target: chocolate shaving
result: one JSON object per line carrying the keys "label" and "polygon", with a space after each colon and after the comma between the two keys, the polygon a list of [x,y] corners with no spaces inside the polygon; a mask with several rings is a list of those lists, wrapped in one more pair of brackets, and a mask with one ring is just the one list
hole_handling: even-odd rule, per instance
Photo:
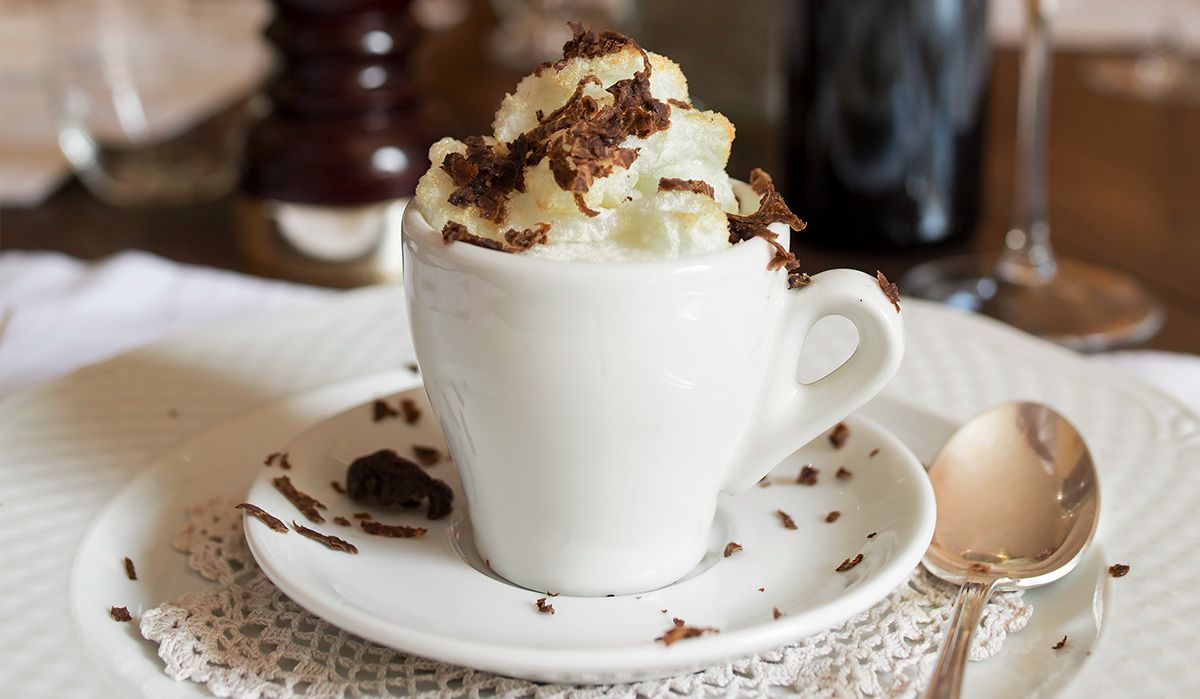
{"label": "chocolate shaving", "polygon": [[547,243],[548,239],[547,233],[551,226],[547,223],[538,223],[534,227],[520,230],[510,229],[503,234],[506,252],[519,253],[524,252],[537,245],[543,245]]}
{"label": "chocolate shaving", "polygon": [[284,522],[270,514],[256,505],[247,502],[236,505],[236,509],[240,509],[259,520],[275,532],[287,534],[288,529]]}
{"label": "chocolate shaving", "polygon": [[675,617],[671,620],[676,627],[681,627],[685,626],[685,621],[677,617]]}
{"label": "chocolate shaving", "polygon": [[427,529],[419,527],[411,527],[403,525],[390,525],[371,520],[362,520],[360,524],[361,529],[368,534],[385,537],[396,538],[421,538],[427,533]]}
{"label": "chocolate shaving", "polygon": [[772,608],[773,619],[778,619],[787,615],[783,613],[776,607]]}
{"label": "chocolate shaving", "polygon": [[835,449],[840,449],[844,446],[850,435],[850,429],[844,422],[839,422],[833,429],[829,436],[829,440]]}
{"label": "chocolate shaving", "polygon": [[1117,563],[1109,567],[1108,571],[1111,577],[1116,578],[1124,577],[1130,570],[1130,565]]}
{"label": "chocolate shaving", "polygon": [[1054,554],[1058,550],[1053,547],[1046,547],[1037,554],[1032,560],[1039,562],[1046,560]]}
{"label": "chocolate shaving", "polygon": [[797,527],[792,517],[782,510],[777,510],[776,514],[780,517],[783,527],[790,530],[795,530]]}
{"label": "chocolate shaving", "polygon": [[405,366],[409,371],[415,374],[419,374],[420,372],[418,364],[414,363],[407,363]]}
{"label": "chocolate shaving", "polygon": [[462,242],[493,250],[504,251],[505,246],[502,242],[470,233],[466,226],[454,221],[447,221],[442,230],[443,243],[448,244],[454,242]]}
{"label": "chocolate shaving", "polygon": [[[552,114],[530,134],[549,125],[554,127],[544,147],[549,166],[558,187],[572,193],[579,209],[588,216],[599,214],[585,205],[583,195],[589,191],[594,180],[609,175],[617,167],[628,168],[638,157],[639,149],[620,147],[621,143],[631,136],[645,138],[668,127],[670,108],[651,94],[649,79],[652,69],[648,58],[643,51],[644,68],[630,78],[618,81],[605,90],[613,97],[612,103],[601,106],[578,89],[566,105]],[[533,147],[529,165],[536,165],[540,158],[540,148]],[[581,89],[587,78],[578,84]]]}
{"label": "chocolate shaving", "polygon": [[292,470],[292,464],[290,463],[289,456],[288,452],[283,452],[280,456],[279,463],[280,467],[284,470]]}
{"label": "chocolate shaving", "polygon": [[534,74],[540,75],[544,69],[562,70],[572,58],[592,59],[618,52],[629,46],[638,47],[632,39],[615,31],[604,31],[598,33],[591,29],[585,28],[580,22],[567,22],[572,32],[572,38],[563,45],[563,57],[551,63],[546,63],[538,67]]}
{"label": "chocolate shaving", "polygon": [[812,486],[816,485],[818,481],[819,469],[814,468],[811,464],[807,464],[802,467],[797,477],[796,483],[801,485]]}
{"label": "chocolate shaving", "polygon": [[1056,651],[1064,648],[1067,642],[1067,635],[1064,635],[1061,639],[1052,646],[1051,649]]}
{"label": "chocolate shaving", "polygon": [[400,403],[401,408],[405,422],[410,425],[415,424],[420,420],[422,413],[413,400],[408,398],[403,398]]}
{"label": "chocolate shaving", "polygon": [[138,580],[133,561],[128,557],[124,557],[123,560],[124,569],[128,580],[133,581]]}
{"label": "chocolate shaving", "polygon": [[315,523],[323,523],[325,520],[319,509],[328,509],[321,501],[297,489],[288,476],[284,475],[272,480],[273,485],[282,494],[308,519]]}
{"label": "chocolate shaving", "polygon": [[374,422],[379,422],[387,418],[398,417],[400,413],[383,399],[376,399],[373,404],[373,414],[372,418]]}
{"label": "chocolate shaving", "polygon": [[761,593],[761,592],[765,592],[765,587],[760,587],[756,589]]}
{"label": "chocolate shaving", "polygon": [[393,451],[384,449],[354,460],[347,472],[347,488],[350,498],[358,502],[373,500],[384,506],[417,507],[421,501],[428,501],[426,517],[431,520],[443,517],[451,511],[454,492],[444,481],[430,477],[415,463],[398,455]]}
{"label": "chocolate shaving", "polygon": [[585,199],[582,192],[576,192],[572,195],[574,201],[581,212],[590,217],[598,216],[600,212],[587,206]]}
{"label": "chocolate shaving", "polygon": [[853,473],[847,469],[843,466],[839,466],[839,467],[835,473],[835,478],[839,480],[848,480],[853,477]]}
{"label": "chocolate shaving", "polygon": [[547,233],[550,228],[550,224],[540,223],[531,228],[519,230],[515,229],[510,229],[503,233],[504,240],[500,241],[472,234],[465,226],[450,220],[443,228],[443,243],[449,243],[459,241],[498,251],[509,253],[522,253],[537,245],[547,244],[548,238]]}
{"label": "chocolate shaving", "polygon": [[868,454],[868,458],[874,458],[880,452],[880,448],[876,447],[871,450]]}
{"label": "chocolate shaving", "polygon": [[580,211],[592,217],[600,213],[588,207],[583,197],[596,178],[607,176],[617,167],[627,168],[638,158],[638,149],[619,146],[630,136],[644,138],[669,126],[670,107],[652,96],[649,80],[652,69],[648,54],[627,37],[614,32],[596,33],[573,23],[573,38],[564,45],[564,58],[541,68],[560,68],[574,57],[596,57],[631,46],[643,55],[643,69],[631,77],[615,83],[605,90],[612,95],[612,103],[602,106],[583,90],[588,84],[603,85],[595,75],[583,77],[565,103],[549,114],[538,113],[538,125],[506,144],[490,144],[479,135],[465,139],[466,153],[449,153],[440,166],[450,176],[455,188],[447,200],[460,208],[475,206],[483,218],[498,224],[507,219],[506,200],[512,193],[525,191],[525,168],[538,165],[545,158],[559,188],[571,193]]}
{"label": "chocolate shaving", "polygon": [[743,550],[742,546],[736,542],[731,541],[724,547],[723,557],[726,558],[730,557],[732,554]]}
{"label": "chocolate shaving", "polygon": [[368,520],[373,519],[373,516],[368,512],[357,512],[352,515],[353,519]]}
{"label": "chocolate shaving", "polygon": [[114,606],[110,608],[109,613],[110,617],[115,621],[122,622],[128,622],[132,620],[132,616],[126,607],[116,607]]}
{"label": "chocolate shaving", "polygon": [[344,552],[351,554],[358,554],[358,549],[353,544],[338,537],[322,533],[299,524],[293,520],[291,527],[301,535],[320,543],[332,550]]}
{"label": "chocolate shaving", "polygon": [[690,110],[694,108],[692,104],[689,102],[672,98],[668,98],[666,101],[668,104],[674,107],[685,110]]}
{"label": "chocolate shaving", "polygon": [[768,263],[767,269],[772,271],[780,269],[787,269],[789,280],[799,266],[799,262],[795,255],[785,248],[777,239],[777,234],[768,230],[760,233],[758,237],[762,238],[768,242],[773,248],[775,252],[772,258]]}
{"label": "chocolate shaving", "polygon": [[968,572],[978,574],[986,574],[991,572],[991,568],[990,564],[979,562],[973,562],[968,567]]}
{"label": "chocolate shaving", "polygon": [[703,195],[715,200],[715,190],[711,185],[701,180],[695,179],[665,178],[660,178],[657,189],[660,191],[689,191],[698,194]]}
{"label": "chocolate shaving", "polygon": [[265,466],[269,467],[273,465],[279,457],[281,457],[283,453],[281,452],[273,452],[265,457],[263,462]]}
{"label": "chocolate shaving", "polygon": [[877,532],[872,532],[868,534],[866,538],[871,539],[875,538],[877,536]]}
{"label": "chocolate shaving", "polygon": [[[770,242],[774,242],[774,236],[767,227],[773,223],[783,223],[796,232],[804,229],[805,225],[787,206],[781,195],[774,187],[772,178],[763,169],[755,168],[751,173],[750,184],[754,191],[760,195],[759,207],[754,213],[747,216],[730,213],[726,214],[728,221],[731,243],[745,241],[757,236],[766,237]],[[795,257],[784,249],[782,254],[789,258],[787,262],[780,265],[786,267],[790,271],[794,270],[798,263],[793,264]],[[782,250],[782,246],[776,243],[777,251]]]}
{"label": "chocolate shaving", "polygon": [[535,602],[537,611],[541,613],[555,614],[555,610],[552,604],[547,604],[547,597],[540,597]]}
{"label": "chocolate shaving", "polygon": [[334,523],[343,526],[351,526],[351,521],[346,518],[342,516],[336,516],[333,520]]}
{"label": "chocolate shaving", "polygon": [[877,270],[877,281],[881,289],[888,300],[892,303],[895,308],[897,313],[901,312],[899,301],[900,298],[898,286],[894,283],[890,282],[883,272]]}
{"label": "chocolate shaving", "polygon": [[845,559],[835,570],[835,572],[845,572],[850,570],[856,566],[862,561],[864,557],[862,553],[859,553],[852,558]]}
{"label": "chocolate shaving", "polygon": [[790,272],[787,278],[789,290],[804,287],[812,283],[812,278],[806,273],[798,272]]}
{"label": "chocolate shaving", "polygon": [[335,480],[330,483],[332,489],[336,492],[342,495],[348,494],[344,487],[340,482]]}
{"label": "chocolate shaving", "polygon": [[827,523],[834,523],[840,518],[841,514],[840,512],[835,510],[836,511],[831,511],[825,516],[824,521]]}
{"label": "chocolate shaving", "polygon": [[441,458],[441,452],[436,448],[420,445],[412,445],[412,450],[417,461],[424,466],[432,466],[437,464]]}
{"label": "chocolate shaving", "polygon": [[459,208],[475,207],[482,218],[497,224],[503,223],[507,217],[506,202],[508,195],[515,191],[525,191],[525,153],[515,152],[512,147],[494,146],[481,136],[471,136],[464,139],[466,153],[451,152],[442,160],[441,169],[449,175],[455,187],[446,201]]}
{"label": "chocolate shaving", "polygon": [[760,236],[773,247],[775,252],[768,264],[768,270],[785,269],[788,273],[788,289],[794,289],[811,283],[811,277],[798,271],[799,263],[796,257],[777,240],[778,235],[767,228],[771,223],[784,223],[797,232],[807,225],[792,213],[774,186],[772,178],[763,169],[755,168],[751,173],[751,188],[761,196],[758,209],[749,216],[727,213],[730,243],[736,243]]}
{"label": "chocolate shaving", "polygon": [[705,633],[719,633],[718,629],[710,627],[673,626],[669,629],[661,636],[654,640],[664,642],[664,645],[669,646],[678,641],[699,636]]}

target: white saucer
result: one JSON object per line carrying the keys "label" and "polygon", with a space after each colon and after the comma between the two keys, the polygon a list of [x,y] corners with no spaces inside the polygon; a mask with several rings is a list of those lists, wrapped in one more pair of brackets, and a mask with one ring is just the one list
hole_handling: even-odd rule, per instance
{"label": "white saucer", "polygon": [[[314,426],[286,446],[294,485],[329,505],[324,525],[307,521],[271,483],[279,468],[264,468],[245,499],[287,522],[293,521],[353,542],[359,555],[332,551],[294,532],[282,536],[250,517],[246,521],[247,540],[262,570],[293,600],[335,625],[382,644],[425,657],[537,681],[581,683],[622,682],[678,674],[772,648],[831,627],[869,608],[903,582],[919,561],[930,540],[935,519],[934,497],[921,465],[904,444],[876,424],[860,416],[847,421],[852,435],[840,451],[823,437],[795,454],[772,472],[773,485],[722,499],[707,556],[686,579],[653,592],[610,598],[551,597],[556,614],[538,613],[534,601],[546,593],[520,588],[491,573],[473,549],[465,505],[453,465],[444,461],[427,471],[456,490],[455,509],[446,519],[429,522],[420,509],[392,511],[360,506],[334,490],[330,481],[344,482],[347,465],[355,458],[387,447],[411,457],[411,444],[446,448],[422,390],[418,388],[389,399],[393,406],[401,396],[417,402],[425,416],[413,427],[396,418],[373,422],[370,401]],[[382,538],[331,521],[366,509],[379,521],[429,528],[422,539]],[[716,627],[721,632],[666,645],[655,640],[672,627],[675,616],[693,626]],[[821,470],[817,486],[795,484],[801,466],[811,463]],[[835,572],[840,563],[861,553],[863,562],[847,572]],[[784,510],[794,519],[796,530],[785,529],[776,510]],[[730,540],[745,548],[726,559],[722,554]],[[854,474],[843,481],[834,477],[840,465]],[[835,523],[824,521],[830,511],[841,512]],[[787,616],[773,619],[773,607]]]}

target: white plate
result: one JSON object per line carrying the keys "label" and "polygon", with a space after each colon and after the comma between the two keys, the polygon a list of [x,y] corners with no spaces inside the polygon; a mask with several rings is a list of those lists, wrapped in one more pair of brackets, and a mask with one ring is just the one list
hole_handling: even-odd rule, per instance
{"label": "white plate", "polygon": [[[241,499],[262,469],[262,458],[307,428],[361,401],[364,396],[381,396],[421,384],[411,372],[401,371],[360,379],[301,394],[224,423],[160,457],[110,501],[89,530],[74,560],[70,589],[70,609],[85,651],[116,688],[134,688],[136,696],[158,699],[212,696],[199,684],[173,681],[165,675],[154,644],[141,639],[136,623],[115,624],[107,615],[109,606],[126,606],[137,620],[145,610],[211,584],[188,568],[186,556],[173,548],[172,541],[185,522],[187,509],[212,498]],[[122,559],[128,555],[135,563],[138,581],[126,580]]]}
{"label": "white plate", "polygon": [[[247,517],[246,540],[264,572],[291,599],[333,624],[376,642],[424,657],[536,681],[571,683],[618,683],[680,674],[770,649],[833,626],[869,608],[905,581],[927,548],[936,518],[932,491],[921,464],[900,441],[866,418],[847,419],[852,435],[840,451],[822,437],[796,453],[772,471],[773,486],[721,499],[706,557],[685,580],[651,592],[610,598],[553,597],[554,616],[537,612],[533,602],[547,593],[520,588],[491,573],[473,547],[460,484],[452,465],[445,462],[428,470],[456,491],[456,508],[448,518],[428,522],[420,509],[397,512],[362,506],[333,490],[331,481],[345,482],[347,465],[356,458],[387,447],[407,456],[414,443],[447,450],[422,389],[401,394],[417,403],[426,416],[412,427],[397,419],[374,422],[369,401],[311,428],[286,446],[294,485],[330,506],[322,525],[307,521],[271,483],[280,470],[264,468],[245,499],[278,517],[347,539],[359,549],[358,556],[334,551],[295,533],[282,535]],[[379,521],[429,528],[423,539],[383,538],[333,523],[333,515],[348,517],[365,508]],[[720,632],[666,646],[654,640],[670,629],[676,616],[693,626],[716,627]],[[816,464],[823,472],[816,487],[795,485],[796,475],[804,464]],[[848,572],[835,572],[841,562],[862,552],[863,561]],[[776,512],[781,509],[792,515],[797,529],[784,529]],[[731,540],[745,549],[725,559],[723,550]],[[839,482],[833,474],[843,464],[855,475]],[[838,522],[825,523],[826,513],[840,511]],[[774,620],[774,606],[788,616]]]}
{"label": "white plate", "polygon": [[[0,603],[0,683],[8,696],[72,698],[129,695],[129,683],[107,691],[95,679],[113,668],[151,697],[203,696],[195,685],[166,680],[152,647],[128,625],[109,622],[101,663],[80,664],[86,648],[98,643],[70,620],[70,566],[88,529],[110,521],[103,507],[149,465],[159,473],[142,481],[142,497],[125,501],[120,528],[104,528],[113,538],[104,550],[145,558],[146,582],[130,587],[104,573],[93,575],[97,603],[110,606],[117,591],[130,606],[155,605],[204,583],[186,572],[167,541],[211,473],[215,490],[245,492],[259,465],[183,459],[177,446],[246,412],[323,386],[400,368],[413,359],[400,288],[379,287],[346,294],[319,306],[271,317],[217,324],[164,341],[57,381],[0,399],[0,547],[5,553],[0,582]],[[1080,428],[1095,455],[1105,496],[1101,519],[1102,563],[1130,562],[1131,574],[1111,583],[1112,601],[1104,606],[1105,631],[1085,668],[1064,693],[1070,697],[1200,696],[1200,667],[1194,660],[1200,597],[1189,592],[1200,572],[1200,529],[1193,526],[1200,495],[1200,417],[1138,380],[985,319],[932,304],[903,300],[908,348],[903,367],[885,393],[903,398],[902,421],[883,421],[925,460],[920,439],[929,429],[928,412],[945,429],[999,400],[1032,399],[1052,404]],[[971,668],[969,697],[1049,695],[1054,689],[1039,689],[1046,662],[1045,639],[1057,640],[1058,606],[1038,604],[1029,627],[1010,638],[999,657]],[[855,334],[831,318],[810,335],[811,350],[833,362],[849,353]],[[977,686],[972,679],[995,667],[1006,667],[1001,681]],[[1090,591],[1069,596],[1090,606]],[[262,456],[248,447],[247,460]]]}

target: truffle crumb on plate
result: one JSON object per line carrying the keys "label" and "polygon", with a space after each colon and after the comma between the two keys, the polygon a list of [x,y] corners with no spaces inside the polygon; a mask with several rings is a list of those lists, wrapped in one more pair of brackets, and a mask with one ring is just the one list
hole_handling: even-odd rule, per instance
{"label": "truffle crumb on plate", "polygon": [[851,431],[849,427],[843,422],[839,422],[833,429],[829,436],[829,440],[835,449],[840,449],[844,446],[850,435]]}

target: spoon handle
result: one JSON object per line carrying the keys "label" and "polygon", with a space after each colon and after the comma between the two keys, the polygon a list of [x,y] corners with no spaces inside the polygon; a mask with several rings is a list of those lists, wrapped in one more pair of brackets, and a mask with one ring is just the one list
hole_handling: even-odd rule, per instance
{"label": "spoon handle", "polygon": [[957,699],[960,694],[971,639],[980,622],[986,604],[992,593],[994,581],[969,581],[962,586],[957,597],[953,615],[924,699]]}

